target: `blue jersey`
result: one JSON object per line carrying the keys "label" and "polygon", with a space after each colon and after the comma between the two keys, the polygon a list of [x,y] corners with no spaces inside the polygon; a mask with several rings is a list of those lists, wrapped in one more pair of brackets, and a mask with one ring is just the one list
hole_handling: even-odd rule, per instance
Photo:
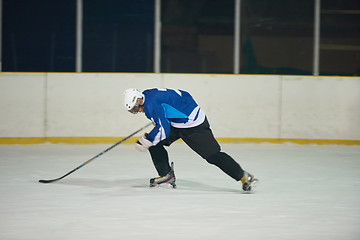
{"label": "blue jersey", "polygon": [[197,126],[204,122],[205,118],[205,113],[197,104],[189,93],[181,90],[165,89],[148,89],[143,92],[144,96],[144,110],[146,117],[152,121],[155,126],[152,131],[145,137],[155,145],[169,136],[170,132],[170,126],[177,128],[188,128]]}

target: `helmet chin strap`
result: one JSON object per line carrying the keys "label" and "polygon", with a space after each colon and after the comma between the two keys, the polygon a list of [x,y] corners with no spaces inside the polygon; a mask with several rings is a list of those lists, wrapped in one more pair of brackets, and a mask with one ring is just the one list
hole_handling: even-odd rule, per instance
{"label": "helmet chin strap", "polygon": [[138,98],[133,108],[129,110],[127,110],[131,113],[136,114],[138,113],[141,106],[143,106],[140,104],[143,104],[143,100],[142,98]]}

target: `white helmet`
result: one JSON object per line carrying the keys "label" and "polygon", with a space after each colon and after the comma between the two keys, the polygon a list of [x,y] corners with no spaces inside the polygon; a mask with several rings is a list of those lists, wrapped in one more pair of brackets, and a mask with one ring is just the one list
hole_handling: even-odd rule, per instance
{"label": "white helmet", "polygon": [[134,114],[138,112],[138,109],[133,109],[139,106],[139,103],[136,101],[140,98],[143,98],[144,96],[139,90],[134,88],[131,88],[124,91],[124,103],[125,107],[129,112],[134,113]]}

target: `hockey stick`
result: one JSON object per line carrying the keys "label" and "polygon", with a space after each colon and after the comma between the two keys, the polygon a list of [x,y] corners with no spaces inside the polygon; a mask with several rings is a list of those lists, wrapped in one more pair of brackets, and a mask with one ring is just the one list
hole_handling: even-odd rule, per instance
{"label": "hockey stick", "polygon": [[57,181],[64,178],[65,177],[69,175],[82,167],[86,165],[92,161],[110,150],[121,143],[125,141],[137,133],[141,131],[152,124],[153,123],[150,123],[141,128],[136,131],[110,147],[105,150],[94,157],[88,160],[76,168],[72,170],[66,174],[58,178],[49,180],[39,180],[40,183],[49,183]]}

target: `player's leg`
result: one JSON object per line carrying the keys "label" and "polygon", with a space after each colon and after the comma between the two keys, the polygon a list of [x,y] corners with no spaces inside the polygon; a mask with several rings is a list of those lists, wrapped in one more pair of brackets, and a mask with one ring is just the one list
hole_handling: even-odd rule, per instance
{"label": "player's leg", "polygon": [[209,157],[205,158],[207,162],[214,165],[218,167],[225,173],[237,181],[240,181],[244,174],[244,171],[240,166],[232,157],[227,154],[223,152],[219,152],[215,154],[214,154]]}
{"label": "player's leg", "polygon": [[225,173],[237,181],[241,181],[243,184],[243,189],[247,191],[251,189],[251,181],[254,179],[253,176],[244,171],[241,167],[232,157],[225,153],[221,151],[220,146],[213,135],[212,131],[208,122],[206,118],[204,122],[196,128],[191,128],[181,131],[180,135],[186,144],[196,152],[208,162],[218,167]]}
{"label": "player's leg", "polygon": [[176,187],[175,182],[174,164],[169,165],[169,158],[168,153],[164,146],[169,146],[175,141],[179,139],[176,129],[172,129],[169,137],[163,141],[158,143],[158,144],[149,148],[149,151],[154,165],[156,170],[158,173],[159,177],[154,178],[150,179],[150,186],[153,187],[160,184],[167,183],[171,184],[173,186],[171,187]]}
{"label": "player's leg", "polygon": [[167,151],[166,150],[162,144],[158,144],[155,146],[153,146],[149,148],[149,151],[155,168],[159,175],[160,176],[165,176],[170,170],[169,160]]}
{"label": "player's leg", "polygon": [[215,165],[227,174],[236,180],[239,181],[243,175],[243,171],[239,164],[232,158],[228,154],[221,152],[221,149],[213,134],[207,119],[205,119],[204,123],[196,127],[182,130],[180,135],[186,144],[203,158],[207,160],[211,164]]}

